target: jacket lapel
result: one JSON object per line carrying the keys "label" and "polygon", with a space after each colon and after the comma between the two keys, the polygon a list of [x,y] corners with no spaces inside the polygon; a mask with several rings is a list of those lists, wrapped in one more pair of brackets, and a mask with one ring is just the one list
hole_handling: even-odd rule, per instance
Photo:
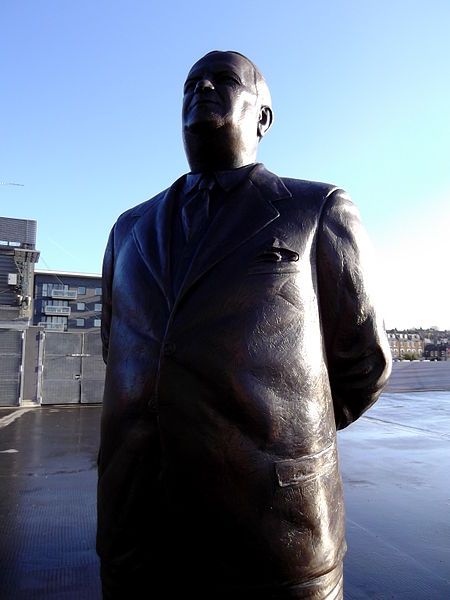
{"label": "jacket lapel", "polygon": [[194,283],[215,265],[279,217],[279,212],[272,203],[282,198],[291,197],[290,193],[279,178],[265,169],[262,164],[258,164],[252,171],[245,183],[238,187],[237,193],[230,196],[221,208],[198,247],[182,285],[177,300],[179,301]]}
{"label": "jacket lapel", "polygon": [[[272,203],[283,198],[290,197],[290,193],[279,178],[265,169],[262,164],[258,164],[251,172],[247,180],[238,189],[238,193],[231,195],[221,208],[197,249],[179,292],[177,302],[194,283],[215,265],[279,217],[279,212]],[[176,203],[178,190],[183,182],[183,177],[178,180],[166,191],[153,200],[144,214],[137,220],[132,232],[139,254],[166,298],[169,308],[173,305],[174,300],[173,296],[171,254],[173,213]]]}
{"label": "jacket lapel", "polygon": [[167,300],[169,307],[173,302],[173,297],[171,277],[172,270],[171,266],[172,218],[177,196],[177,190],[181,181],[181,177],[165,192],[151,202],[149,208],[138,220],[133,228],[133,236],[141,257],[155,279]]}

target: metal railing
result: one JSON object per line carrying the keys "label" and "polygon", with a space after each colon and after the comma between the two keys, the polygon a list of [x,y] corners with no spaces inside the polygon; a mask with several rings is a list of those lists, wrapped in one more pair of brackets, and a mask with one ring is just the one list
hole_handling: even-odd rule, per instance
{"label": "metal railing", "polygon": [[44,307],[44,314],[49,315],[63,315],[67,316],[71,314],[71,308],[68,306],[56,306],[48,305]]}
{"label": "metal railing", "polygon": [[77,299],[77,291],[75,290],[63,290],[53,289],[51,293],[51,297],[53,298],[64,299]]}
{"label": "metal railing", "polygon": [[47,330],[56,331],[65,331],[65,324],[61,323],[42,322],[38,322],[38,326],[43,327]]}

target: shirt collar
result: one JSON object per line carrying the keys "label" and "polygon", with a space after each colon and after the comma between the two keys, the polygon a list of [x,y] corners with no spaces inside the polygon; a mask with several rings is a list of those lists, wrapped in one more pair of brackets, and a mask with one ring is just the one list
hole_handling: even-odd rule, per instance
{"label": "shirt collar", "polygon": [[[222,171],[216,171],[212,174],[218,184],[224,191],[228,192],[242,183],[246,179],[250,172],[255,167],[257,163],[253,163],[249,165],[234,169]],[[187,174],[184,187],[185,193],[190,193],[199,183],[204,173],[200,172],[191,173],[193,172]]]}

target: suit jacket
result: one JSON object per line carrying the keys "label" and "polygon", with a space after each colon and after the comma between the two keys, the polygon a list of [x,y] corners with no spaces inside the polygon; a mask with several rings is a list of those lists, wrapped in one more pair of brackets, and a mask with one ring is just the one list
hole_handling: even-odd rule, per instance
{"label": "suit jacket", "polygon": [[343,499],[336,447],[336,428],[346,427],[375,402],[390,372],[390,356],[383,325],[374,305],[367,240],[356,209],[345,192],[328,184],[276,177],[259,163],[242,186],[224,203],[201,242],[177,295],[171,285],[176,266],[171,263],[171,225],[177,190],[182,189],[183,178],[151,200],[124,213],[113,228],[104,257],[102,338],[107,366],[99,460],[98,550],[102,559],[118,568],[154,561],[163,542],[174,577],[182,561],[206,566],[212,580],[234,589],[268,589],[303,584],[334,571],[345,553]]}

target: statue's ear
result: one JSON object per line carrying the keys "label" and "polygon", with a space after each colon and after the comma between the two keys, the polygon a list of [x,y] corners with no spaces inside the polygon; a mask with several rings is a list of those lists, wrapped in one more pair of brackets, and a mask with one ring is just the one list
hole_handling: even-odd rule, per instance
{"label": "statue's ear", "polygon": [[258,137],[261,139],[267,132],[272,124],[273,120],[273,113],[272,109],[268,106],[261,106],[259,118],[258,123]]}

